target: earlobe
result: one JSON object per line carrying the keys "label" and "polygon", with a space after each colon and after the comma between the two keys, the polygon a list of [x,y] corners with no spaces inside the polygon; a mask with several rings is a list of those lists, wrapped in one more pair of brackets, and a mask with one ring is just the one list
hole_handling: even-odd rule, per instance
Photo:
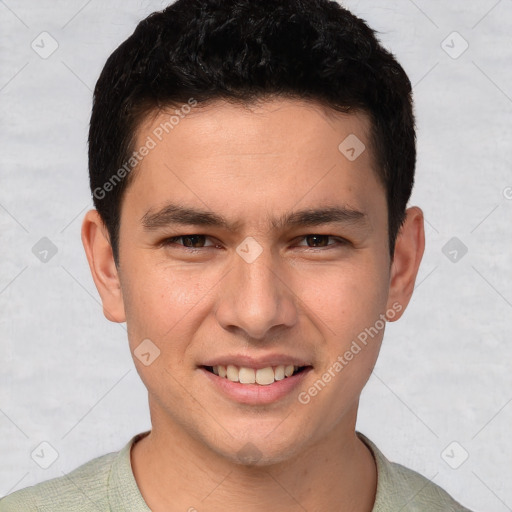
{"label": "earlobe", "polygon": [[117,269],[115,263],[111,246],[107,230],[97,210],[91,210],[86,213],[82,224],[81,237],[93,279],[102,301],[104,315],[109,320],[115,322],[125,322],[125,315],[123,298]]}
{"label": "earlobe", "polygon": [[416,278],[421,260],[424,252],[425,243],[423,211],[417,207],[409,207],[406,212],[406,218],[398,235],[396,241],[393,263],[391,267],[390,282],[387,307],[396,310],[398,303],[401,307],[399,313],[388,320],[395,321],[400,317],[410,301],[414,288]]}

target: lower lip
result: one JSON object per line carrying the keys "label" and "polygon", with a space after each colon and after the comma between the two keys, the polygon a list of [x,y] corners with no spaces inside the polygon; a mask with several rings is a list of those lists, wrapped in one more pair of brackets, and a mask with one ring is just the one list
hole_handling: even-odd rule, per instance
{"label": "lower lip", "polygon": [[242,384],[238,382],[234,382],[226,378],[218,376],[204,368],[199,368],[215,387],[231,399],[240,403],[254,405],[269,404],[277,401],[291,394],[293,390],[297,388],[312,368],[309,367],[298,373],[268,385],[250,384]]}

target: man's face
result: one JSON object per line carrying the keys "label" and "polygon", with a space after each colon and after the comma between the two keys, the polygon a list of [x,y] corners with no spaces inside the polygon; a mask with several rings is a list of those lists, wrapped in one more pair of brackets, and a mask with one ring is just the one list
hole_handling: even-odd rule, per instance
{"label": "man's face", "polygon": [[[205,108],[197,106],[163,137],[159,126],[169,120],[169,113],[154,114],[139,128],[137,149],[151,138],[157,143],[137,167],[133,181],[126,191],[121,211],[119,275],[131,349],[138,372],[148,390],[154,432],[180,432],[203,447],[235,461],[251,455],[262,464],[283,460],[313,447],[323,439],[354,430],[359,395],[372,370],[380,348],[384,316],[392,307],[389,296],[390,272],[385,192],[376,175],[369,145],[367,117],[353,114],[327,117],[320,107],[293,100],[274,100],[249,109],[219,101]],[[350,147],[337,147],[351,134],[368,147],[354,160]],[[232,365],[229,376],[244,380],[256,375],[263,384],[233,382],[223,375],[225,366]],[[282,366],[306,367],[293,376],[282,378]],[[314,215],[313,210],[339,209],[338,215]],[[177,211],[174,207],[205,212],[202,216]],[[213,216],[224,219],[226,226],[213,221]]]}

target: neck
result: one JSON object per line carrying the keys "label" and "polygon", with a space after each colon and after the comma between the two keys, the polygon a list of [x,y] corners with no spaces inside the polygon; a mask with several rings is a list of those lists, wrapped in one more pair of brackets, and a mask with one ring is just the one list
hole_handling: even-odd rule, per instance
{"label": "neck", "polygon": [[312,510],[355,512],[371,512],[374,503],[377,481],[376,466],[370,451],[355,433],[355,413],[354,419],[347,427],[341,424],[318,442],[312,444],[298,455],[279,463],[263,466],[245,466],[231,461],[210,450],[177,427],[156,428],[155,421],[150,433],[133,446],[131,456],[133,472],[142,496],[153,512],[208,510],[212,512],[279,510],[284,512],[302,510]]}

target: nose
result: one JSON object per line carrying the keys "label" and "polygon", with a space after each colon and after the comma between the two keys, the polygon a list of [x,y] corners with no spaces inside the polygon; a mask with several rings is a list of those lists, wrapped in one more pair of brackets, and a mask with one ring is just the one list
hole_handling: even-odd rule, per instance
{"label": "nose", "polygon": [[224,329],[231,331],[241,330],[247,339],[262,340],[270,336],[269,332],[273,329],[278,331],[278,327],[291,327],[297,322],[297,298],[285,273],[268,249],[263,251],[255,261],[249,263],[235,254],[232,269],[227,275],[221,286],[221,295],[216,310],[216,319]]}

